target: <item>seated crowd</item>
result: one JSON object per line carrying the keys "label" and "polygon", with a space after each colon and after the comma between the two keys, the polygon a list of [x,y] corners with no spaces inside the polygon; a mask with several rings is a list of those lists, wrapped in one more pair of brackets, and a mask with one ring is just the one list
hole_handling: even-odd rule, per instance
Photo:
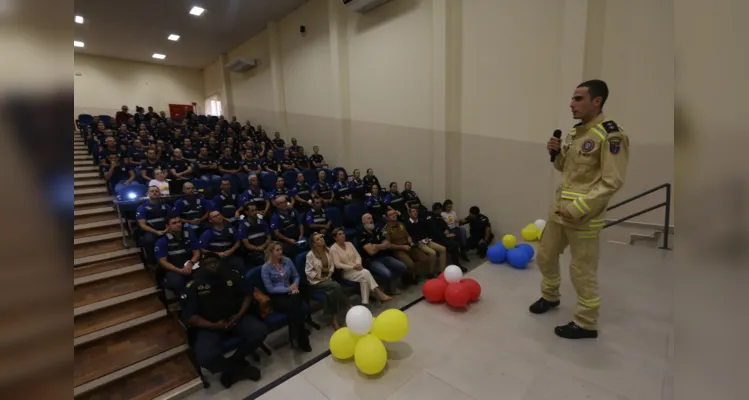
{"label": "seated crowd", "polygon": [[[466,218],[458,218],[451,200],[432,204],[430,212],[407,181],[399,192],[397,182],[391,182],[385,194],[371,168],[363,177],[357,168],[349,175],[344,168],[330,168],[317,145],[309,158],[293,137],[288,147],[277,131],[271,140],[262,127],[227,119],[194,115],[172,118],[136,106],[136,115],[130,115],[125,105],[115,118],[96,117],[88,124],[81,124],[81,132],[112,191],[121,201],[146,196],[136,211],[138,245],[143,249],[147,265],[160,265],[159,284],[181,296],[183,321],[198,332],[193,346],[198,364],[212,372],[222,373],[221,382],[226,387],[241,379],[259,379],[260,373],[244,359],[262,344],[268,329],[261,321],[272,312],[284,314],[294,346],[303,351],[311,351],[306,326],[309,300],[319,301],[335,330],[344,323],[350,303],[344,287],[356,287],[365,306],[372,296],[383,303],[399,293],[399,287],[417,284],[421,278],[435,278],[448,262],[462,267],[468,249],[475,249],[482,259],[494,237],[488,218],[474,205]],[[231,358],[225,359],[218,343],[232,334],[245,339]]]}

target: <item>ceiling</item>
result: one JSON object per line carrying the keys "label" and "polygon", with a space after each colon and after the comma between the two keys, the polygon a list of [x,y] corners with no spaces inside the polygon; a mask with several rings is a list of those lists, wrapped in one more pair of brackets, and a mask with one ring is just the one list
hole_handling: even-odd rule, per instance
{"label": "ceiling", "polygon": [[[85,18],[84,24],[75,24],[74,40],[86,43],[84,48],[73,47],[76,53],[90,54],[151,63],[196,68],[204,68],[216,60],[221,53],[232,50],[264,29],[268,21],[279,19],[303,4],[307,0],[134,0],[122,1],[100,0],[75,0],[74,13]],[[194,16],[188,13],[193,6],[198,6],[207,10],[200,16]],[[166,59],[160,61],[151,57],[155,53],[166,54]],[[166,40],[169,34],[180,35],[179,41]]]}

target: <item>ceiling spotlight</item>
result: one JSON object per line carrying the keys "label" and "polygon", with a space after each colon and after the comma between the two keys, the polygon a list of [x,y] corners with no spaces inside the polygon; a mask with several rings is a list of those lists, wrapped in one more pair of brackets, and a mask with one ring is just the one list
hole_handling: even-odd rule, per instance
{"label": "ceiling spotlight", "polygon": [[74,41],[74,47],[82,47],[80,48],[84,47],[84,43],[80,41]]}
{"label": "ceiling spotlight", "polygon": [[168,40],[174,41],[178,41],[180,37],[180,36],[175,34],[171,34],[168,36]]}
{"label": "ceiling spotlight", "polygon": [[164,54],[154,53],[152,57],[158,59],[165,59],[166,56]]}
{"label": "ceiling spotlight", "polygon": [[84,18],[81,16],[75,16],[74,21],[76,22],[74,23],[83,24],[84,22]]}
{"label": "ceiling spotlight", "polygon": [[199,16],[206,10],[200,7],[194,6],[190,11],[189,13],[196,16]]}

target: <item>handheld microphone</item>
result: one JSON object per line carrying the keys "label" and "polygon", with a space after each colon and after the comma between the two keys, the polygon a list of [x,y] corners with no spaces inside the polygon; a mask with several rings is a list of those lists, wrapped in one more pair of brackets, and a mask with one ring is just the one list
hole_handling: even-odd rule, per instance
{"label": "handheld microphone", "polygon": [[[559,153],[559,150],[553,150],[551,151],[550,152],[550,162],[554,162],[556,157]],[[562,132],[558,129],[556,129],[553,134],[553,138],[554,137],[558,139],[561,139]]]}

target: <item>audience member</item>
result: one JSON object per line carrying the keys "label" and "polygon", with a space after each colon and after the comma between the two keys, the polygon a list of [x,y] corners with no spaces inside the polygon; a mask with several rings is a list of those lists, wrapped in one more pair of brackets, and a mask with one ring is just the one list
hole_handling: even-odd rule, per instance
{"label": "audience member", "polygon": [[268,198],[272,204],[276,197],[283,195],[289,199],[291,208],[295,206],[295,199],[290,194],[291,190],[286,187],[284,179],[281,177],[277,177],[275,186],[272,192],[268,196]]}
{"label": "audience member", "polygon": [[198,262],[200,258],[199,242],[191,230],[183,230],[183,225],[180,217],[174,215],[167,218],[167,233],[163,235],[157,240],[154,250],[155,256],[161,267],[165,270],[164,281],[164,287],[171,290],[179,296],[192,275],[193,268]]}
{"label": "audience member", "polygon": [[466,273],[467,269],[461,265],[460,254],[460,245],[455,234],[450,232],[449,231],[447,224],[441,216],[442,211],[442,207],[441,203],[437,202],[432,205],[432,213],[428,214],[425,219],[430,229],[431,238],[436,242],[447,249],[447,253],[450,257],[451,263],[458,266]]}
{"label": "audience member", "polygon": [[438,271],[444,271],[446,264],[446,255],[447,249],[443,246],[433,241],[431,237],[430,228],[425,220],[419,219],[419,210],[417,206],[414,206],[409,209],[409,217],[405,224],[409,235],[419,250],[427,255],[429,259],[427,277],[432,278],[436,276],[435,265],[439,257],[439,266]]}
{"label": "audience member", "polygon": [[338,227],[332,230],[332,235],[335,242],[329,249],[336,269],[342,270],[342,277],[347,280],[359,283],[362,303],[366,305],[369,304],[370,293],[374,293],[382,303],[393,299],[378,288],[379,286],[369,270],[364,269],[361,256],[351,242],[346,241],[346,236],[343,228]]}
{"label": "audience member", "polygon": [[285,149],[283,154],[283,158],[280,165],[283,172],[290,171],[298,171],[296,165],[289,149]]}
{"label": "audience member", "polygon": [[291,138],[291,144],[288,149],[291,153],[295,153],[298,151],[298,147],[297,140],[296,138]]}
{"label": "audience member", "polygon": [[374,174],[373,170],[370,168],[366,170],[366,174],[363,180],[364,185],[365,193],[371,193],[371,188],[374,184],[375,185],[379,188],[383,187],[382,186],[379,181],[377,177]]}
{"label": "audience member", "polygon": [[326,178],[326,174],[325,170],[319,170],[317,176],[318,174],[318,180],[312,188],[313,197],[319,198],[323,201],[323,206],[326,207],[334,201],[334,197],[332,187],[327,183]]}
{"label": "audience member", "polygon": [[284,256],[281,242],[271,242],[266,249],[266,263],[262,266],[261,273],[263,282],[270,299],[273,310],[287,315],[292,337],[299,349],[308,352],[312,351],[309,341],[308,332],[304,325],[303,300],[300,291],[300,277],[291,259]]}
{"label": "audience member", "polygon": [[305,272],[309,285],[309,289],[313,292],[318,292],[324,294],[323,309],[325,314],[331,317],[331,324],[335,330],[340,328],[340,320],[345,321],[345,317],[349,308],[348,299],[339,283],[333,280],[333,274],[335,270],[334,262],[329,250],[326,246],[323,234],[317,233],[313,233],[310,237],[310,250],[306,256]]}
{"label": "audience member", "polygon": [[178,181],[189,181],[193,179],[193,169],[191,163],[187,160],[183,158],[183,153],[181,149],[178,148],[174,150],[172,159],[169,163],[169,168],[170,174],[172,178]]}
{"label": "audience member", "polygon": [[469,225],[469,231],[470,235],[467,241],[467,245],[468,249],[477,248],[477,253],[480,258],[485,258],[488,247],[494,239],[494,235],[491,230],[491,224],[488,217],[480,213],[480,209],[476,206],[472,206],[469,210],[469,215],[467,218]]}
{"label": "audience member", "polygon": [[300,252],[300,247],[304,234],[304,226],[300,225],[298,213],[289,206],[286,196],[278,196],[275,200],[276,210],[271,219],[270,228],[274,235],[283,245],[283,254],[292,259]]}
{"label": "audience member", "polygon": [[[253,299],[241,275],[236,271],[220,268],[220,259],[214,254],[206,254],[201,262],[202,268],[196,271],[194,280],[188,283],[182,298],[181,317],[185,324],[196,330],[194,349],[198,364],[213,373],[222,373],[220,380],[225,389],[240,380],[245,379],[256,381],[260,379],[260,370],[249,365],[246,357],[261,345],[267,334],[267,327],[254,316],[248,313]],[[244,339],[231,357],[226,358],[221,348],[221,342],[225,337],[238,337]]]}
{"label": "audience member", "polygon": [[311,169],[311,164],[310,159],[306,156],[304,152],[304,148],[300,146],[299,150],[294,158],[294,162],[296,166],[299,171],[305,171]]}
{"label": "audience member", "polygon": [[226,267],[238,271],[243,277],[246,270],[243,260],[236,252],[239,247],[239,240],[238,235],[234,227],[224,219],[220,213],[214,210],[209,213],[209,220],[212,226],[200,235],[199,246],[203,253],[214,253],[221,257],[223,263]]}
{"label": "audience member", "polygon": [[140,139],[135,139],[133,142],[133,146],[129,148],[128,155],[131,165],[139,167],[146,160],[147,156],[146,157],[147,148],[145,147]]}
{"label": "audience member", "polygon": [[247,177],[240,177],[241,170],[240,169],[240,162],[236,159],[232,150],[229,146],[223,149],[223,155],[219,160],[218,164],[219,166],[218,170],[223,179],[229,178],[233,188],[237,189],[241,186],[243,181],[246,181]]}
{"label": "audience member", "polygon": [[212,186],[218,186],[222,180],[218,170],[219,168],[215,158],[210,155],[207,147],[201,147],[197,159],[198,174],[200,175],[200,179],[211,183]]}
{"label": "audience member", "polygon": [[279,164],[275,159],[274,157],[266,157],[262,164],[262,168],[268,173],[280,174],[281,172],[281,168]]}
{"label": "audience member", "polygon": [[116,195],[121,196],[126,189],[129,189],[142,194],[146,192],[146,187],[136,181],[135,173],[129,165],[124,163],[121,164],[116,154],[110,154],[107,161],[100,166],[100,171],[110,187]]}
{"label": "audience member", "polygon": [[344,169],[339,169],[337,173],[337,180],[333,187],[333,191],[335,195],[335,200],[337,204],[342,207],[343,205],[351,203],[353,199],[351,192],[351,189],[347,180],[346,173]]}
{"label": "audience member", "polygon": [[157,238],[166,233],[166,218],[172,211],[170,206],[161,202],[161,194],[159,188],[155,186],[148,187],[147,195],[148,199],[136,209],[136,219],[139,226],[143,233],[140,238],[140,243],[146,253],[147,262],[152,265],[156,262],[153,251]]}
{"label": "audience member", "polygon": [[[313,233],[319,233],[327,236],[332,226],[332,221],[327,216],[324,209],[322,207],[322,200],[316,197],[313,201],[311,210],[307,212],[304,221],[308,229],[304,230],[310,235]],[[331,239],[325,238],[329,240]]]}
{"label": "audience member", "polygon": [[235,217],[239,217],[242,212],[242,207],[247,203],[253,203],[264,218],[269,216],[270,208],[270,201],[268,200],[269,196],[260,186],[258,176],[254,175],[250,175],[248,179],[249,184],[247,190],[239,196],[239,201],[240,207],[235,213]]}
{"label": "audience member", "polygon": [[153,174],[154,175],[153,179],[149,181],[148,186],[151,187],[158,187],[162,196],[165,197],[169,196],[170,194],[169,182],[167,182],[165,172],[161,169],[154,169]]}
{"label": "audience member", "polygon": [[238,200],[238,196],[234,194],[231,188],[231,183],[229,179],[221,179],[220,188],[220,193],[213,198],[211,202],[213,209],[217,211],[223,216],[224,220],[231,223],[233,218],[237,217],[236,216]]}
{"label": "audience member", "polygon": [[385,223],[385,209],[384,200],[382,196],[379,191],[379,185],[373,184],[370,189],[370,194],[366,200],[366,207],[368,212],[372,215],[376,222],[381,223]]}
{"label": "audience member", "polygon": [[470,261],[466,253],[467,247],[467,236],[465,228],[461,226],[468,222],[464,219],[459,219],[456,213],[453,209],[453,203],[450,199],[443,201],[443,206],[442,217],[446,222],[451,233],[454,233],[457,237],[461,246],[461,258],[465,261]]}
{"label": "audience member", "polygon": [[349,185],[350,190],[353,200],[363,202],[367,193],[365,191],[364,183],[360,176],[360,173],[359,169],[354,169],[352,178],[350,176]]}
{"label": "audience member", "polygon": [[295,185],[291,188],[290,196],[292,196],[294,200],[294,207],[301,212],[307,212],[311,208],[312,202],[312,192],[310,188],[306,182],[302,173],[297,173]]}
{"label": "audience member", "polygon": [[132,118],[132,114],[128,113],[129,110],[127,105],[122,105],[121,110],[116,112],[115,121],[118,125],[124,124],[126,122],[130,119]]}
{"label": "audience member", "polygon": [[147,184],[152,180],[155,179],[155,170],[166,170],[167,166],[162,161],[158,160],[156,151],[149,148],[146,153],[147,159],[141,164],[140,169],[140,176],[142,183]]}
{"label": "audience member", "polygon": [[387,281],[390,294],[397,294],[397,283],[407,271],[407,265],[394,257],[392,251],[395,247],[387,240],[381,227],[376,226],[372,214],[366,213],[362,217],[362,224],[358,229],[359,246],[362,252],[364,262],[366,267],[374,274],[383,278]]}
{"label": "audience member", "polygon": [[272,141],[273,144],[275,149],[280,149],[285,148],[285,141],[280,137],[280,133],[275,131],[274,135],[274,139]]}
{"label": "audience member", "polygon": [[180,217],[187,229],[201,232],[211,227],[208,221],[209,210],[213,207],[208,201],[204,199],[195,192],[195,187],[193,183],[188,181],[183,183],[182,187],[183,195],[174,204],[174,213]]}
{"label": "audience member", "polygon": [[388,210],[393,210],[397,211],[398,215],[398,219],[403,221],[407,218],[408,212],[406,211],[406,207],[405,198],[399,193],[398,188],[396,182],[391,182],[389,186],[389,191],[384,198],[384,202]]}
{"label": "audience member", "polygon": [[401,193],[405,200],[407,208],[414,207],[412,206],[417,206],[420,214],[425,214],[427,211],[426,207],[423,206],[421,201],[419,197],[416,192],[412,188],[412,184],[409,180],[404,183],[404,189],[402,193]]}
{"label": "audience member", "polygon": [[423,252],[419,250],[416,244],[409,235],[403,223],[399,222],[397,211],[393,210],[388,210],[386,214],[387,221],[384,230],[386,240],[393,245],[393,255],[407,266],[407,275],[408,279],[403,284],[413,284],[417,282],[417,276],[421,273],[431,274],[431,269],[428,264],[429,260],[428,256]]}
{"label": "audience member", "polygon": [[264,263],[264,252],[267,246],[270,242],[270,230],[267,224],[258,213],[257,207],[252,203],[248,203],[244,208],[244,217],[240,223],[238,229],[238,236],[245,251],[247,262],[250,267],[261,265]]}

